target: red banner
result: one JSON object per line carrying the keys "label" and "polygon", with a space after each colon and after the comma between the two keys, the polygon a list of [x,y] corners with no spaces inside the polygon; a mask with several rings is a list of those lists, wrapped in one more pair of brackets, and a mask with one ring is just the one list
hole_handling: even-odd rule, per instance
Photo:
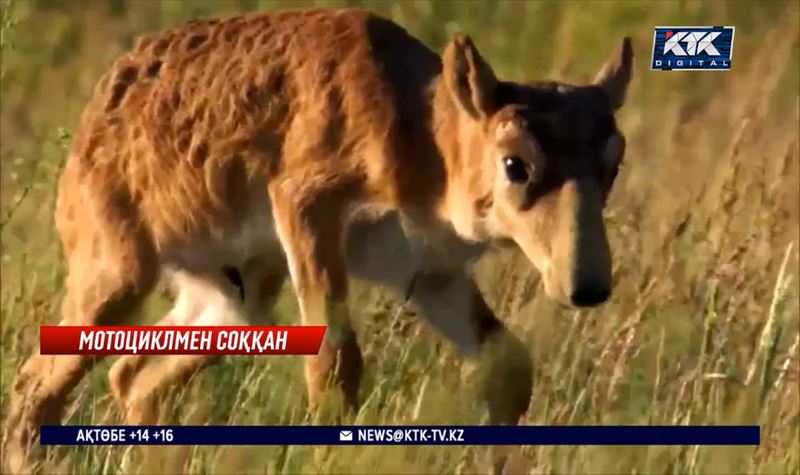
{"label": "red banner", "polygon": [[129,326],[125,327],[75,326],[40,326],[40,354],[65,355],[76,354],[91,355],[162,354],[187,355],[197,354],[258,355],[309,355],[318,354],[326,327],[322,326]]}

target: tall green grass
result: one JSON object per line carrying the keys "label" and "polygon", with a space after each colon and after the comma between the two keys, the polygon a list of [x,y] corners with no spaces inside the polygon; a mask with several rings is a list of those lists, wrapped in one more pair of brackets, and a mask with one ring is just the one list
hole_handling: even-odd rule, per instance
{"label": "tall green grass", "polygon": [[[760,424],[763,443],[757,447],[515,447],[511,469],[520,473],[800,473],[800,312],[798,308],[798,224],[800,220],[800,88],[799,10],[797,2],[623,2],[601,1],[539,2],[397,0],[376,2],[315,2],[325,6],[361,5],[391,17],[436,49],[455,31],[469,32],[501,77],[518,80],[550,78],[585,83],[623,35],[632,35],[636,57],[633,85],[618,121],[628,140],[627,158],[606,214],[614,256],[614,297],[602,308],[584,311],[559,310],[542,296],[537,275],[513,252],[488,256],[478,264],[478,279],[494,309],[530,346],[535,359],[535,389],[527,424]],[[311,6],[314,2],[267,0],[48,0],[2,0],[2,97],[0,139],[1,317],[1,407],[5,414],[12,377],[36,345],[38,324],[57,322],[64,268],[52,221],[54,187],[76,119],[100,73],[142,33],[199,16],[228,14],[248,10]],[[363,409],[346,422],[409,424],[481,423],[486,415],[471,391],[473,365],[456,357],[449,346],[416,319],[412,311],[381,289],[357,283],[351,298],[368,370],[362,388]],[[474,447],[341,447],[324,449],[288,447],[133,447],[60,448],[49,451],[42,469],[47,473],[473,473],[486,471],[487,450]],[[299,359],[292,357],[233,357],[164,398],[165,422],[229,424],[293,424],[308,422]],[[736,40],[731,72],[650,72],[653,25],[736,25]],[[113,423],[121,420],[107,389],[106,362],[79,386],[68,414],[71,423]],[[297,307],[288,287],[277,308],[279,320],[296,322]],[[169,303],[157,295],[147,304],[147,319],[158,318]]]}

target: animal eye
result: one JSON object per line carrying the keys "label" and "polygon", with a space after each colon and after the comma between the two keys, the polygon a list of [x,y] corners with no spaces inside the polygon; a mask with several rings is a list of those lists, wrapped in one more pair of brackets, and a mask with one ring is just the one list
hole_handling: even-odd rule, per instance
{"label": "animal eye", "polygon": [[503,159],[505,171],[508,178],[512,183],[519,184],[526,183],[529,179],[529,172],[526,163],[520,158],[516,156],[508,156]]}

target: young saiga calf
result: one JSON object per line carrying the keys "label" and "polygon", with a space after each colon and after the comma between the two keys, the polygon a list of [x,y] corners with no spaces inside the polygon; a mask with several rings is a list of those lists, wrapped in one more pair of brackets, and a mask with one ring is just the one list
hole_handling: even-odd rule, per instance
{"label": "young saiga calf", "polygon": [[[309,403],[314,407],[330,376],[338,382],[346,401],[355,406],[363,362],[345,305],[349,274],[404,291],[414,279],[411,299],[426,319],[466,354],[485,355],[489,376],[484,392],[492,424],[514,424],[527,409],[533,384],[528,349],[493,315],[467,272],[467,265],[492,244],[509,243],[518,246],[542,275],[548,296],[570,305],[593,306],[607,300],[611,289],[609,249],[601,213],[623,155],[624,139],[615,126],[614,113],[622,104],[631,74],[632,50],[626,38],[589,86],[501,82],[467,35],[454,35],[440,57],[393,22],[359,9],[280,12],[192,22],[140,40],[99,82],[81,118],[60,184],[55,219],[69,266],[61,325],[112,325],[127,322],[161,277],[169,280],[177,297],[161,324],[214,325],[265,322],[272,301],[288,274],[299,301],[303,323],[329,326],[320,353],[304,360]],[[6,435],[6,459],[14,470],[24,467],[40,424],[58,424],[66,398],[98,358],[34,354],[24,365],[14,382]],[[211,360],[204,356],[122,356],[110,371],[111,386],[130,423],[154,423],[153,392],[157,387],[183,379]],[[227,265],[241,269],[245,298],[243,304],[237,288],[220,270]]]}

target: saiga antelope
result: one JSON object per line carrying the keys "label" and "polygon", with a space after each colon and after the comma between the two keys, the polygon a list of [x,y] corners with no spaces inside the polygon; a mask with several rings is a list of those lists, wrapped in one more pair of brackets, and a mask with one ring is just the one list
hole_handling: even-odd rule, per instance
{"label": "saiga antelope", "polygon": [[[491,245],[515,244],[541,273],[548,296],[575,306],[594,306],[606,300],[610,292],[610,253],[601,213],[624,153],[624,138],[615,126],[614,113],[621,107],[631,75],[632,49],[627,37],[588,86],[553,83],[521,84],[499,80],[468,36],[454,35],[439,56],[393,22],[359,9],[282,12],[195,21],[141,40],[102,77],[81,117],[59,186],[55,218],[69,268],[61,325],[109,325],[126,323],[162,276],[175,290],[175,305],[160,324],[217,325],[264,321],[284,279],[289,275],[299,302],[303,323],[329,326],[319,354],[304,359],[309,406],[315,407],[330,376],[337,381],[346,402],[355,407],[363,362],[345,304],[349,274],[402,291],[415,279],[411,299],[422,315],[465,355],[481,355],[489,375],[483,394],[493,424],[514,424],[527,409],[532,385],[530,352],[491,312],[468,273],[468,265]],[[24,364],[14,383],[6,434],[6,459],[15,471],[24,467],[40,424],[58,424],[66,397],[97,359],[83,356],[34,355]],[[205,356],[121,357],[110,370],[111,388],[130,424],[154,423],[153,390],[191,375],[211,360]],[[237,289],[221,271],[226,265],[240,269],[246,297],[242,303]]]}

